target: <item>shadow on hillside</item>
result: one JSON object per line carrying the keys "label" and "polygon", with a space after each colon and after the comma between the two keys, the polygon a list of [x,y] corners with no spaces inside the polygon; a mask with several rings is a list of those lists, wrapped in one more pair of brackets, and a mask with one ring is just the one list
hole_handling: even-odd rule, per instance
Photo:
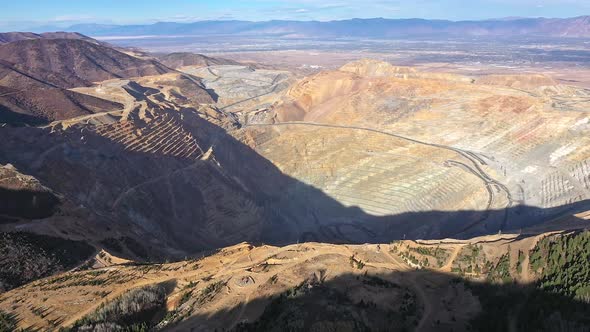
{"label": "shadow on hillside", "polygon": [[[427,270],[381,274],[369,273],[347,274],[326,278],[330,271],[320,270],[310,274],[305,281],[294,287],[282,287],[282,276],[278,275],[261,284],[251,285],[261,290],[253,294],[260,294],[269,289],[283,289],[283,292],[257,298],[208,314],[194,316],[183,322],[169,325],[172,329],[186,331],[223,331],[227,330],[244,331],[411,331],[420,325],[420,330],[445,331],[544,331],[588,331],[590,327],[590,305],[559,294],[543,291],[533,285],[505,284],[469,281],[453,275]],[[236,288],[235,281],[230,279],[217,293],[209,294],[208,299],[219,299]],[[206,308],[207,304],[189,300],[172,313],[180,316],[193,305]],[[200,295],[191,294],[193,298]]]}
{"label": "shadow on hillside", "polygon": [[[433,239],[449,237],[462,238],[508,231],[516,232],[563,215],[590,209],[590,200],[549,209],[526,206],[516,206],[503,210],[481,211],[426,211],[379,217],[370,215],[355,207],[346,207],[320,190],[283,174],[278,168],[251,148],[232,137],[223,129],[201,118],[191,108],[181,111],[162,110],[182,122],[185,130],[192,133],[203,150],[212,147],[215,160],[201,161],[165,155],[157,151],[152,153],[132,151],[122,144],[97,135],[85,128],[75,127],[59,134],[36,128],[7,128],[0,130],[0,164],[12,163],[23,173],[35,176],[45,185],[76,203],[104,217],[105,227],[110,223],[131,224],[136,238],[156,249],[164,244],[178,252],[167,252],[168,257],[179,257],[200,251],[215,249],[245,241],[278,245],[284,245],[306,241],[337,243],[385,243],[397,239]],[[234,207],[221,204],[205,206],[205,197],[222,202],[228,190],[247,199],[254,204],[241,202],[240,208],[256,211],[256,223],[243,226],[243,216],[236,214]],[[226,192],[215,191],[213,185],[222,186]],[[23,207],[22,215],[27,214],[27,207]],[[572,217],[572,222],[582,222]]]}
{"label": "shadow on hillside", "polygon": [[49,217],[54,214],[59,204],[59,199],[49,191],[19,190],[9,189],[0,187],[0,224],[18,220],[14,218],[22,218],[37,219]]}
{"label": "shadow on hillside", "polygon": [[[584,221],[569,215],[590,209],[590,199],[552,208],[543,208],[521,205],[516,205],[506,209],[485,211],[432,211],[414,212],[385,216],[373,216],[356,207],[346,207],[320,190],[282,173],[275,165],[252,149],[229,135],[223,129],[200,119],[194,126],[208,130],[195,132],[202,142],[215,147],[215,156],[224,169],[237,176],[255,190],[252,198],[267,211],[268,215],[264,233],[268,237],[262,237],[259,241],[272,244],[290,244],[294,242],[363,243],[382,243],[404,238],[413,239],[464,238],[510,231],[525,234],[529,228],[565,215],[570,224],[584,225]],[[552,229],[549,225],[546,230]]]}
{"label": "shadow on hillside", "polygon": [[0,123],[6,124],[10,126],[19,126],[30,125],[34,126],[39,125],[44,125],[50,122],[46,119],[36,116],[20,113],[15,112],[11,110],[6,106],[0,105]]}

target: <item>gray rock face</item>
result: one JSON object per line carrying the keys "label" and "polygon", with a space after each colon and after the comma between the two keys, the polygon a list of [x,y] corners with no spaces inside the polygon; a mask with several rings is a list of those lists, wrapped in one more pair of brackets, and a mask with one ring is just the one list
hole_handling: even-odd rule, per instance
{"label": "gray rock face", "polygon": [[223,66],[213,66],[201,68],[185,68],[184,71],[188,73],[202,78],[205,87],[215,92],[219,97],[217,105],[220,109],[232,111],[261,108],[269,106],[279,98],[293,82],[293,76],[289,72],[281,71],[258,69],[254,69],[247,66],[225,65]]}

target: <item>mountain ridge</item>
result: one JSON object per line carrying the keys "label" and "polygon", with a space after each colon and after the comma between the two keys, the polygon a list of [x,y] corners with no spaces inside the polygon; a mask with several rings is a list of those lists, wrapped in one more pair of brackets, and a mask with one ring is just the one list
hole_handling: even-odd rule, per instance
{"label": "mountain ridge", "polygon": [[75,32],[53,31],[55,32],[32,33],[34,32],[8,32],[0,33],[0,44],[18,41],[22,40],[41,39],[78,39],[86,41],[97,44],[100,44],[101,42],[79,33]]}
{"label": "mountain ridge", "polygon": [[[40,84],[31,81],[42,81],[46,83],[51,83],[52,87],[68,88],[91,85],[90,82],[116,78],[153,75],[171,72],[173,70],[155,61],[140,59],[121,52],[112,48],[78,39],[38,39],[19,40],[0,45],[0,57],[5,67],[0,72],[0,84],[8,87],[19,88],[25,88]],[[42,84],[44,88],[48,84]]]}
{"label": "mountain ridge", "polygon": [[71,32],[75,31],[96,37],[105,36],[168,35],[172,34],[193,35],[201,34],[206,35],[234,34],[241,35],[265,35],[286,36],[293,35],[318,38],[325,37],[427,37],[442,36],[453,37],[476,36],[538,36],[561,37],[590,37],[590,15],[567,18],[524,18],[452,21],[447,20],[412,18],[404,19],[396,19],[376,18],[362,19],[356,18],[352,19],[328,21],[294,21],[290,20],[244,21],[237,20],[217,21],[211,20],[188,23],[168,22],[158,22],[153,24],[135,25],[80,24],[72,26],[64,30]]}

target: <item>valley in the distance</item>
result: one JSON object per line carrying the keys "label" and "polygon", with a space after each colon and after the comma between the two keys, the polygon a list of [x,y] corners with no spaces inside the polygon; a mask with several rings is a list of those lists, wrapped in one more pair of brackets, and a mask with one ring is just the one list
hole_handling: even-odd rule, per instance
{"label": "valley in the distance", "polygon": [[0,331],[586,331],[590,330],[590,72],[589,43],[577,38],[513,39],[462,41],[443,45],[426,41],[370,42],[323,40],[315,44],[306,39],[249,50],[250,38],[219,39],[215,45],[200,38],[92,38],[73,32],[55,33],[0,33]]}

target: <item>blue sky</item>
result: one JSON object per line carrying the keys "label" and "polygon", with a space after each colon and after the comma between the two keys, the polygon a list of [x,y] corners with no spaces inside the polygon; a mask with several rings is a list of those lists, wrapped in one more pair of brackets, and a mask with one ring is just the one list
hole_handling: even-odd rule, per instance
{"label": "blue sky", "polygon": [[459,20],[510,17],[570,17],[590,14],[590,0],[400,0],[396,1],[378,0],[322,0],[253,0],[249,1],[225,0],[94,0],[0,0],[0,30],[20,29],[42,25],[55,26],[66,26],[77,23],[114,23],[119,24],[142,23],[151,23],[159,21],[171,21],[184,22],[213,19],[240,19],[257,21],[275,19],[312,20],[331,20],[335,19],[380,17],[393,18],[429,18]]}

